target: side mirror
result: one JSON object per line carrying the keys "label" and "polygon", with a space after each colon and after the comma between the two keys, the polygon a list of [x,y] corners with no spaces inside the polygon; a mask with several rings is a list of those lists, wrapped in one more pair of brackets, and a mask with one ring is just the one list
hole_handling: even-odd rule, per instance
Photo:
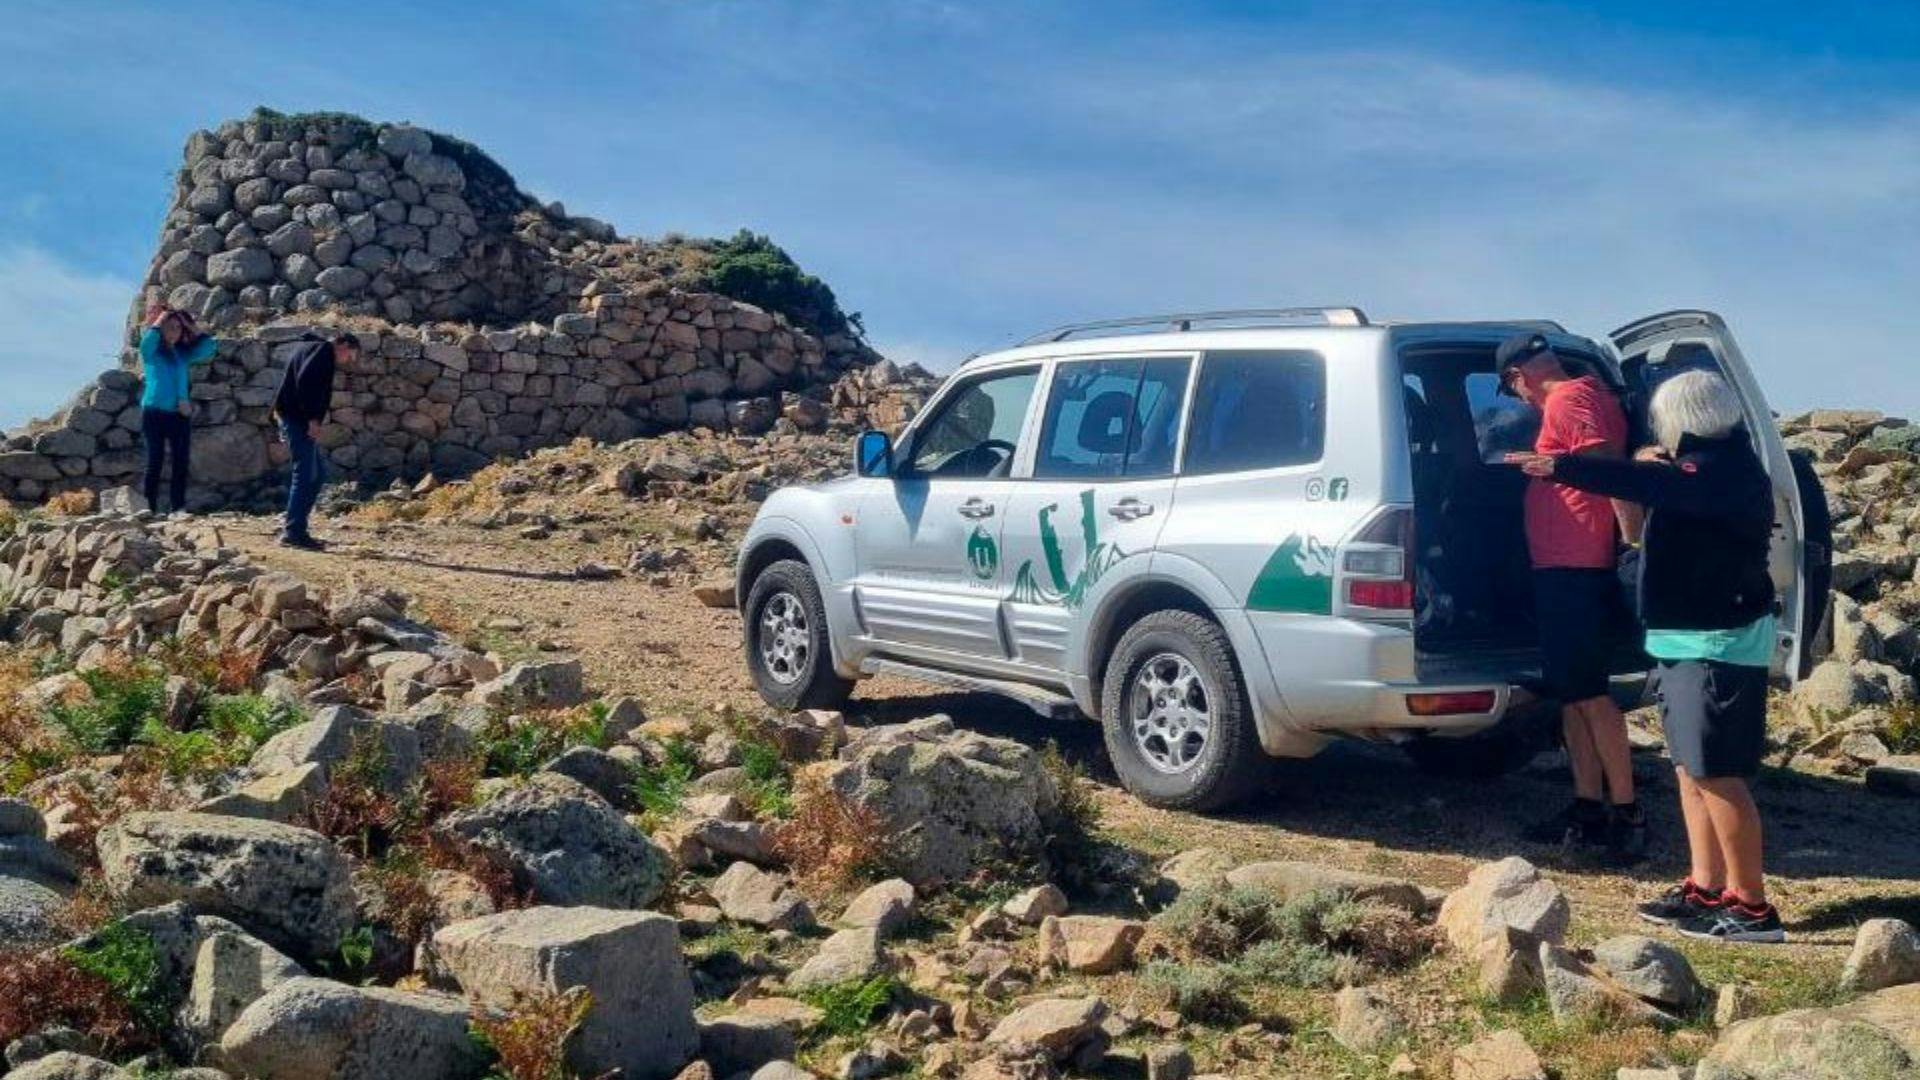
{"label": "side mirror", "polygon": [[890,436],[883,431],[867,430],[857,436],[855,442],[855,470],[860,477],[883,478],[891,475],[893,448]]}

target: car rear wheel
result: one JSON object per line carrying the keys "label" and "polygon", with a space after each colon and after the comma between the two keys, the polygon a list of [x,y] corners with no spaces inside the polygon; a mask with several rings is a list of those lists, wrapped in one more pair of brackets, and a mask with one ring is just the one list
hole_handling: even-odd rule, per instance
{"label": "car rear wheel", "polygon": [[1267,762],[1257,738],[1251,709],[1229,640],[1219,626],[1201,615],[1178,610],[1152,613],[1131,626],[1117,644],[1107,665],[1102,694],[1102,715],[1106,747],[1124,786],[1150,805],[1187,810],[1218,810],[1246,797],[1254,790]]}
{"label": "car rear wheel", "polygon": [[836,708],[851,694],[852,683],[833,670],[825,610],[818,586],[808,566],[795,560],[782,560],[767,567],[753,582],[743,612],[746,660],[760,696],[769,704],[781,709]]}

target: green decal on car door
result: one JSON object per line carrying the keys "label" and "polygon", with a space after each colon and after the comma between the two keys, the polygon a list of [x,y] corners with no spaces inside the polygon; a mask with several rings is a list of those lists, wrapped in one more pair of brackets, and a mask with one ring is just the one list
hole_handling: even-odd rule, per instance
{"label": "green decal on car door", "polygon": [[1288,538],[1270,557],[1255,580],[1249,594],[1247,607],[1252,610],[1322,614],[1331,613],[1334,563],[1334,551],[1308,534],[1296,533]]}
{"label": "green decal on car door", "polygon": [[1088,590],[1114,565],[1127,555],[1123,550],[1098,538],[1098,522],[1093,489],[1080,492],[1082,534],[1087,553],[1085,563],[1077,575],[1071,577],[1067,574],[1065,553],[1051,519],[1059,504],[1048,504],[1038,512],[1039,533],[1051,586],[1038,580],[1031,558],[1025,561],[1017,573],[1011,597],[1017,603],[1053,605],[1076,609],[1081,605]]}
{"label": "green decal on car door", "polygon": [[981,526],[976,526],[969,538],[966,552],[969,565],[975,577],[983,581],[990,581],[996,576],[998,569],[998,549],[994,537]]}

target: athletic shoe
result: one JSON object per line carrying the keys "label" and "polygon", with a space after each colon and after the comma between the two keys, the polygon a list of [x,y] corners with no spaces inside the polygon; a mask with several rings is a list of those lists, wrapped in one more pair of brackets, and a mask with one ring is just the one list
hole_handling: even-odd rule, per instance
{"label": "athletic shoe", "polygon": [[1636,865],[1646,860],[1649,842],[1646,818],[1636,805],[1630,814],[1616,807],[1612,809],[1607,823],[1605,861],[1609,866],[1622,867]]}
{"label": "athletic shoe", "polygon": [[1687,922],[1719,910],[1724,902],[1719,891],[1702,889],[1689,878],[1668,890],[1659,897],[1637,907],[1638,916],[1645,921],[1658,925],[1672,926]]}
{"label": "athletic shoe", "polygon": [[1736,899],[1713,911],[1677,925],[1676,929],[1684,936],[1704,940],[1738,943],[1781,943],[1786,941],[1786,934],[1777,910],[1769,903],[1756,908]]}
{"label": "athletic shoe", "polygon": [[295,536],[283,534],[278,538],[281,546],[316,552],[324,551],[326,547],[325,543],[311,536]]}
{"label": "athletic shoe", "polygon": [[1600,804],[1574,800],[1553,816],[1523,828],[1520,836],[1527,842],[1550,846],[1601,846],[1607,842],[1607,818]]}

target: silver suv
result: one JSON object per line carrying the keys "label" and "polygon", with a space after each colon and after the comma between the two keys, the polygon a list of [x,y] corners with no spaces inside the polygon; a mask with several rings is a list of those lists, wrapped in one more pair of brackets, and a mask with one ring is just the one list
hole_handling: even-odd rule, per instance
{"label": "silver suv", "polygon": [[[748,663],[762,697],[783,709],[837,705],[861,676],[884,672],[1014,697],[1042,713],[1099,717],[1116,771],[1129,789],[1153,805],[1216,809],[1256,787],[1266,757],[1309,757],[1336,736],[1400,744],[1430,767],[1490,774],[1515,766],[1537,749],[1539,663],[1521,513],[1524,477],[1500,462],[1505,451],[1530,447],[1537,417],[1496,391],[1494,347],[1513,332],[1542,331],[1569,365],[1594,372],[1618,391],[1639,431],[1654,387],[1676,372],[1702,368],[1722,373],[1740,393],[1778,501],[1773,567],[1782,602],[1776,673],[1797,677],[1826,607],[1825,506],[1807,463],[1789,459],[1760,390],[1721,319],[1707,312],[1674,312],[1637,321],[1597,343],[1549,322],[1378,324],[1351,307],[1162,316],[1065,327],[963,363],[897,440],[869,431],[856,440],[854,476],[774,493],[747,534],[736,565]],[[1649,662],[1626,643],[1614,667],[1627,682]]]}

